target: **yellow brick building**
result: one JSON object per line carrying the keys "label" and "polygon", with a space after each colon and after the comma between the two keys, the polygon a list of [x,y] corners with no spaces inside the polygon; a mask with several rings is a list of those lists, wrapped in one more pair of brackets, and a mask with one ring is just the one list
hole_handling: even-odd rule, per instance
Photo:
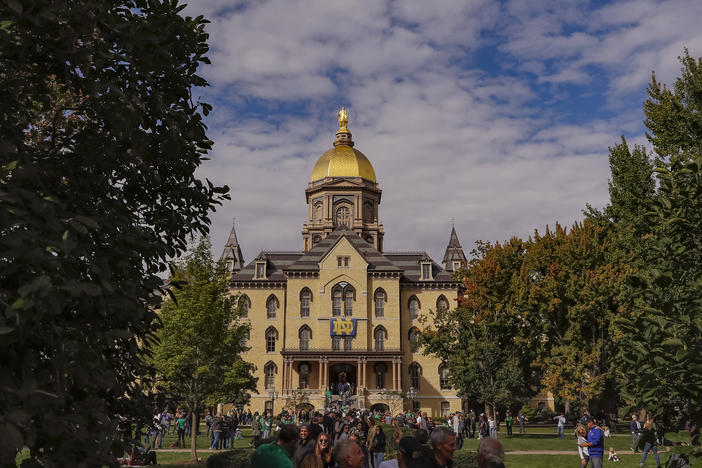
{"label": "yellow brick building", "polygon": [[[416,348],[416,336],[421,327],[420,320],[439,308],[454,307],[459,285],[451,274],[466,261],[454,229],[441,266],[423,252],[385,252],[383,246],[383,226],[379,222],[380,188],[370,161],[354,145],[347,127],[346,111],[342,109],[333,148],[322,155],[314,167],[307,189],[308,219],[302,230],[303,250],[299,252],[264,251],[245,267],[233,227],[222,256],[231,272],[231,293],[239,296],[246,313],[243,319],[251,323],[250,349],[244,358],[257,366],[258,394],[252,394],[251,408],[272,410],[277,413],[289,399],[307,400],[316,407],[324,407],[327,388],[336,395],[348,384],[356,405],[367,409],[376,405],[387,406],[394,411],[412,406],[436,417],[462,408],[461,400],[447,384],[447,370],[436,357],[422,355]],[[410,387],[415,395],[412,400],[406,397]]]}

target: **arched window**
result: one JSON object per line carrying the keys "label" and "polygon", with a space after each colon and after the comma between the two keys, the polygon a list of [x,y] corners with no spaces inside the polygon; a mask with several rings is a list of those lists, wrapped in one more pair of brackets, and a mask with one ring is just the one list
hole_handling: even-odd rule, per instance
{"label": "arched window", "polygon": [[341,290],[337,290],[333,292],[333,294],[332,315],[335,316],[340,316],[341,314],[342,302],[342,292]]}
{"label": "arched window", "polygon": [[419,347],[419,339],[420,333],[418,328],[416,327],[411,327],[409,330],[408,335],[408,339],[410,343],[410,347],[412,352],[417,352],[417,351]]}
{"label": "arched window", "polygon": [[266,343],[266,348],[267,352],[275,352],[276,344],[277,339],[278,341],[278,332],[275,327],[269,327],[266,331],[265,335]]}
{"label": "arched window", "polygon": [[310,304],[312,300],[312,295],[311,291],[307,288],[303,288],[300,294],[300,311],[301,317],[309,317],[310,313]]}
{"label": "arched window", "polygon": [[242,295],[239,299],[238,303],[239,307],[240,314],[240,318],[246,318],[248,317],[248,313],[251,305],[250,300],[246,295]]}
{"label": "arched window", "polygon": [[445,364],[441,364],[438,369],[439,377],[440,389],[450,389],[449,376],[449,369]]}
{"label": "arched window", "polygon": [[336,209],[336,227],[350,227],[350,210],[348,206],[342,206]]}
{"label": "arched window", "polygon": [[318,202],[314,204],[313,213],[314,211],[313,215],[315,220],[320,221],[322,220],[322,212],[323,206],[322,202]]}
{"label": "arched window", "polygon": [[355,289],[348,282],[340,282],[332,287],[332,316],[340,316],[343,307],[344,316],[352,316],[353,312],[353,303],[355,300]]}
{"label": "arched window", "polygon": [[441,402],[441,416],[445,418],[449,416],[450,414],[450,406],[449,402]]}
{"label": "arched window", "polygon": [[248,342],[250,339],[250,329],[247,329],[245,333],[242,337],[240,342],[240,346],[243,348],[247,348],[248,346]]}
{"label": "arched window", "polygon": [[347,316],[352,316],[353,312],[353,308],[354,292],[350,290],[346,290],[344,293],[344,315]]}
{"label": "arched window", "polygon": [[265,383],[265,388],[270,389],[274,388],[275,384],[275,374],[277,374],[277,365],[271,361],[267,362],[264,367]]}
{"label": "arched window", "polygon": [[267,318],[272,319],[276,318],[277,311],[279,304],[278,300],[275,295],[270,295],[266,303],[267,314]]}
{"label": "arched window", "polygon": [[437,300],[436,306],[436,310],[439,312],[444,312],[448,310],[449,308],[449,303],[445,296],[441,295]]}
{"label": "arched window", "polygon": [[409,313],[410,319],[414,319],[418,316],[421,305],[417,297],[413,295],[414,296],[411,296],[408,302]]}
{"label": "arched window", "polygon": [[376,351],[383,351],[384,349],[385,340],[387,339],[387,332],[385,328],[381,326],[377,326],[374,332],[375,348]]}
{"label": "arched window", "polygon": [[384,317],[384,307],[386,300],[387,296],[385,292],[382,288],[378,288],[374,294],[374,301],[375,317]]}
{"label": "arched window", "polygon": [[309,379],[311,367],[309,363],[303,362],[298,365],[299,384],[298,388],[305,389],[309,388]]}
{"label": "arched window", "polygon": [[421,367],[417,362],[410,364],[408,369],[410,378],[410,386],[414,388],[415,390],[419,390],[420,386],[420,377],[422,373]]}
{"label": "arched window", "polygon": [[385,375],[387,371],[387,368],[385,364],[381,362],[375,364],[374,369],[376,377],[376,389],[385,389]]}
{"label": "arched window", "polygon": [[312,333],[310,328],[306,324],[300,328],[299,333],[300,346],[300,350],[308,350],[310,344]]}

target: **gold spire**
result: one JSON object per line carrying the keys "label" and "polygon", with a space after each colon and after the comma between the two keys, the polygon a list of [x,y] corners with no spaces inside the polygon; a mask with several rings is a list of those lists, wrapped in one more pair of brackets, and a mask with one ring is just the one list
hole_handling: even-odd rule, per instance
{"label": "gold spire", "polygon": [[348,123],[348,116],[347,112],[343,106],[337,115],[338,115],[339,128],[337,132],[338,133],[343,133],[341,132],[347,133],[349,132],[347,127]]}

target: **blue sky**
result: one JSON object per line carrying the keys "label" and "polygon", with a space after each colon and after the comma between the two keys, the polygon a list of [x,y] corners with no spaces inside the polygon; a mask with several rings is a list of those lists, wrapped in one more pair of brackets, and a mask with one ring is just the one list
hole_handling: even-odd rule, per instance
{"label": "blue sky", "polygon": [[695,0],[598,2],[576,1],[390,1],[274,0],[245,2],[193,0],[184,13],[208,17],[212,64],[201,69],[211,86],[197,91],[215,107],[207,122],[215,148],[200,175],[230,186],[232,198],[213,215],[212,242],[218,256],[234,219],[246,262],[251,261],[260,250],[301,250],[300,232],[307,215],[304,193],[315,161],[331,146],[337,126],[336,111],[346,105],[355,144],[373,163],[383,195],[380,207],[386,250],[425,250],[439,262],[448,241],[452,218],[466,253],[476,240],[500,241],[515,235],[524,237],[557,221],[566,226],[581,218],[586,203],[599,207],[607,203],[608,150],[624,133],[631,144],[645,144],[642,105],[653,69],[661,81],[671,83],[680,70],[677,58],[686,46],[694,57],[702,55],[702,2]]}

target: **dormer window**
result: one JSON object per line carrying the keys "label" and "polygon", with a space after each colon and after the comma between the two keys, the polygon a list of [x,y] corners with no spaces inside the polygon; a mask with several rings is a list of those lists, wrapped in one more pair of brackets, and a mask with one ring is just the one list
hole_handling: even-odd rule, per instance
{"label": "dormer window", "polygon": [[255,279],[266,279],[266,264],[265,260],[261,260],[263,261],[257,261],[256,264]]}
{"label": "dormer window", "polygon": [[432,262],[429,260],[423,260],[420,262],[421,270],[421,278],[419,278],[423,281],[428,281],[433,280],[432,269]]}
{"label": "dormer window", "polygon": [[454,261],[453,264],[453,271],[458,271],[461,267],[461,262],[459,261]]}

